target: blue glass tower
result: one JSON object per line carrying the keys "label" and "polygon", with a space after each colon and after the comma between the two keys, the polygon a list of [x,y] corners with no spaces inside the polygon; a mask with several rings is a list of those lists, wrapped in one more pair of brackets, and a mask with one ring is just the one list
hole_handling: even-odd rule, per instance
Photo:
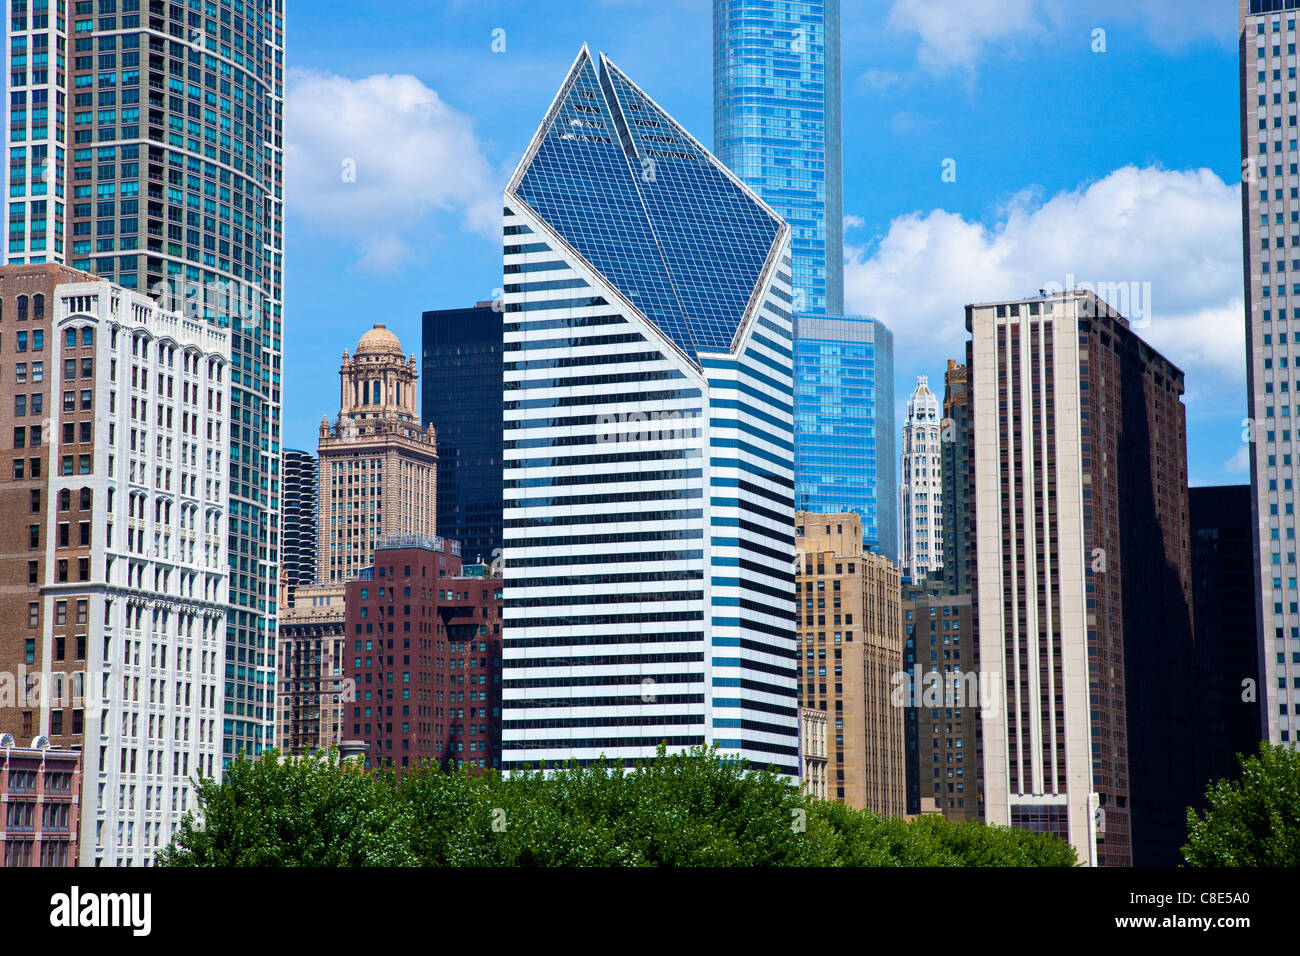
{"label": "blue glass tower", "polygon": [[893,337],[889,329],[875,319],[858,317],[800,317],[795,352],[796,505],[799,509],[818,512],[855,511],[862,515],[864,543],[895,561],[898,557],[897,484],[893,387]]}
{"label": "blue glass tower", "polygon": [[839,0],[714,0],[714,145],[717,157],[790,223],[796,314],[837,314],[843,313],[841,126]]}
{"label": "blue glass tower", "polygon": [[714,0],[714,129],[716,154],[790,224],[796,321],[796,501],[799,508],[820,512],[855,511],[863,517],[864,544],[896,560],[898,553],[898,512],[894,422],[892,333],[876,319],[843,317],[842,174],[839,0]]}

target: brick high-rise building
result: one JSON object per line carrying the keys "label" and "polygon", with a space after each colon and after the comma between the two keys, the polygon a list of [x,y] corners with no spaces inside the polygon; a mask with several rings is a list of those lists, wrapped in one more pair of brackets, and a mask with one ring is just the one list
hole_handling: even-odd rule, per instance
{"label": "brick high-rise building", "polygon": [[[972,627],[973,611],[970,591],[972,499],[968,433],[970,411],[967,366],[948,359],[944,380],[943,415],[940,431],[942,570],[920,582],[903,586],[903,603],[906,626],[905,667],[910,679],[906,716],[908,813],[936,812],[954,820],[983,819],[982,743],[978,707],[978,653]],[[922,706],[931,670],[938,675],[938,700],[930,706]]]}
{"label": "brick high-rise building", "polygon": [[445,767],[501,768],[501,578],[488,576],[484,565],[462,566],[457,542],[434,536],[403,535],[390,538],[375,549],[374,564],[346,585],[345,674],[355,682],[355,700],[344,705],[343,724],[348,738],[369,743],[367,765],[403,768],[431,761]]}
{"label": "brick high-rise building", "polygon": [[229,552],[237,571],[229,576],[228,693],[224,696],[223,755],[260,751],[271,736],[278,550],[284,204],[283,188],[284,0],[211,0],[203,5],[147,0],[13,3],[7,23],[6,160],[0,167],[6,201],[0,208],[6,264],[60,263],[155,297],[169,310],[228,329],[234,359],[228,392],[241,424],[228,430],[228,510],[242,519],[229,525]]}
{"label": "brick high-rise building", "polygon": [[890,816],[902,816],[905,810],[905,776],[903,711],[890,700],[896,676],[903,668],[903,632],[899,570],[882,555],[863,551],[861,517],[854,512],[831,514],[797,511],[796,516],[796,578],[800,704],[828,714],[828,798]]}
{"label": "brick high-rise building", "polygon": [[78,865],[78,845],[80,829],[81,775],[81,755],[79,751],[51,748],[38,739],[36,747],[19,746],[10,734],[0,734],[0,868],[41,867],[68,867]]}
{"label": "brick high-rise building", "polygon": [[902,607],[906,637],[904,667],[910,681],[905,686],[905,730],[907,750],[907,813],[922,813],[927,798],[933,801],[933,810],[952,820],[975,820],[983,818],[977,667],[970,594],[948,595],[946,572],[915,584],[904,583]]}
{"label": "brick high-rise building", "polygon": [[232,367],[228,330],[165,311],[141,294],[52,265],[0,268],[0,369],[0,435],[11,457],[0,473],[1,540],[0,592],[8,626],[0,640],[0,665],[26,673],[20,706],[0,709],[0,727],[21,737],[43,734],[58,748],[83,748],[80,859],[83,865],[145,865],[169,839],[192,802],[193,775],[219,777],[228,603],[227,506],[229,402]]}
{"label": "brick high-rise building", "polygon": [[941,459],[944,586],[947,594],[970,594],[971,534],[971,463],[969,459],[968,424],[970,409],[966,366],[950,359],[947,363],[944,379],[943,418],[941,433]]}
{"label": "brick high-rise building", "polygon": [[418,368],[414,355],[405,358],[398,337],[379,324],[362,336],[351,358],[345,349],[340,374],[340,412],[334,427],[322,419],[318,449],[318,489],[317,582],[323,584],[343,585],[372,563],[376,543],[396,534],[434,535],[436,527],[436,486],[437,454],[433,427],[421,427],[418,408]]}
{"label": "brick high-rise building", "polygon": [[1193,648],[1183,374],[1134,333],[1127,320],[1093,293],[1073,290],[1037,298],[966,306],[972,414],[967,438],[973,444],[975,513],[973,584],[980,669],[1003,676],[1001,707],[982,709],[986,821],[1055,833],[1074,845],[1082,860],[1093,865],[1173,864],[1185,834],[1184,807],[1196,800],[1194,747],[1186,732],[1195,683]]}
{"label": "brick high-rise building", "polygon": [[[27,673],[50,669],[45,653],[40,588],[46,580],[50,463],[47,451],[52,400],[50,382],[56,379],[53,362],[54,294],[60,283],[94,280],[91,276],[59,265],[45,264],[25,267],[11,266],[0,269],[0,445],[6,451],[0,465],[0,559],[0,674],[19,675],[25,685]],[[24,744],[41,732],[39,706],[20,706],[0,707],[0,732],[10,732]]]}

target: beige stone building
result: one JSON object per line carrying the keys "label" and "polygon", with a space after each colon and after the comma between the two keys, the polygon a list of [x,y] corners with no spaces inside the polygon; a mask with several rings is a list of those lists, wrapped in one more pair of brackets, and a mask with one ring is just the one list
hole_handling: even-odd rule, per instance
{"label": "beige stone building", "polygon": [[[277,696],[276,746],[284,754],[300,756],[340,743],[342,706],[355,695],[344,678],[345,622],[345,587],[341,585],[298,586],[291,606],[282,598],[279,625]],[[282,575],[281,594],[285,595],[290,582]]]}
{"label": "beige stone building", "polygon": [[319,474],[317,583],[343,585],[372,563],[376,543],[394,534],[435,535],[437,454],[433,427],[421,428],[418,409],[417,365],[414,355],[405,358],[398,338],[382,325],[376,325],[361,337],[354,355],[343,353],[339,416],[333,427],[323,418],[318,448]]}
{"label": "beige stone building", "polygon": [[869,809],[888,816],[903,816],[905,809],[905,782],[903,710],[890,702],[894,676],[904,666],[900,573],[887,558],[863,550],[861,519],[855,513],[824,514],[796,512],[799,679],[800,706],[819,710],[827,714],[828,797],[860,809]]}
{"label": "beige stone building", "polygon": [[802,706],[799,711],[800,725],[800,780],[803,793],[814,799],[828,800],[828,784],[827,717],[826,712],[812,708]]}

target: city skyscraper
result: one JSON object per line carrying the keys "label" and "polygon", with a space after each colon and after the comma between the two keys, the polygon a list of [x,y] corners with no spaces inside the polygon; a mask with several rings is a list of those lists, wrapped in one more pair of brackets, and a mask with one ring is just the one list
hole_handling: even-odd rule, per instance
{"label": "city skyscraper", "polygon": [[334,425],[322,419],[318,447],[318,487],[317,584],[343,585],[372,564],[375,546],[391,536],[404,534],[433,535],[436,529],[436,437],[432,427],[421,427],[418,412],[418,372],[415,356],[405,357],[398,337],[379,323],[361,336],[353,356],[344,351],[340,371],[340,412]]}
{"label": "city skyscraper", "polygon": [[595,62],[584,45],[505,191],[505,234],[503,767],[652,757],[661,741],[674,750],[715,742],[723,751],[794,776],[799,772],[793,588],[793,441],[789,226],[603,55]]}
{"label": "city skyscraper", "polygon": [[316,580],[318,502],[318,463],[315,455],[306,451],[287,449],[283,452],[282,473],[282,577],[288,584],[287,600],[292,602],[294,590],[299,587],[314,585]]}
{"label": "city skyscraper", "polygon": [[861,514],[865,545],[895,560],[898,555],[898,508],[894,421],[892,334],[875,319],[843,316],[843,265],[840,8],[838,0],[713,0],[714,142],[719,159],[790,224],[794,289],[796,398],[796,499],[798,508],[829,513],[851,510]]}
{"label": "city skyscraper", "polygon": [[501,720],[501,578],[489,576],[484,565],[462,565],[459,543],[439,536],[391,535],[374,550],[374,566],[345,584],[348,649],[343,656],[344,671],[356,689],[355,700],[343,703],[343,725],[350,739],[368,743],[366,766],[402,769],[430,761],[444,768],[500,768]]}
{"label": "city skyscraper", "polygon": [[967,439],[969,431],[970,399],[966,366],[949,358],[944,377],[943,419],[941,434],[942,505],[944,586],[948,595],[970,595],[971,533],[971,482],[972,464],[969,458],[970,445]]}
{"label": "city skyscraper", "polygon": [[980,699],[986,821],[1059,834],[1091,865],[1175,865],[1186,834],[1185,807],[1196,802],[1204,782],[1194,778],[1196,743],[1187,732],[1197,700],[1192,621],[1183,373],[1132,332],[1128,321],[1092,292],[1070,290],[1029,299],[967,306],[968,350],[975,507],[974,604],[981,678],[980,693],[996,691],[1001,699]]}
{"label": "city skyscraper", "polygon": [[278,568],[282,305],[284,0],[212,0],[201,7],[168,2],[74,0],[51,11],[48,2],[15,3],[5,34],[9,39],[7,162],[0,166],[8,201],[0,207],[8,263],[62,263],[153,296],[167,309],[229,327],[233,362],[230,397],[239,425],[230,429],[229,511],[240,518],[229,527],[230,599],[223,753],[229,759],[239,748],[257,754],[271,739]]}
{"label": "city skyscraper", "polygon": [[489,301],[476,304],[473,308],[425,311],[422,318],[422,422],[435,429],[438,444],[437,523],[439,534],[460,541],[465,559],[491,561],[502,546],[502,310]]}
{"label": "city skyscraper", "polygon": [[768,203],[790,225],[794,311],[801,315],[843,315],[842,181],[840,0],[713,0],[714,146],[718,159]]}
{"label": "city skyscraper", "polygon": [[796,582],[800,705],[827,714],[827,798],[886,816],[903,816],[906,801],[904,711],[893,702],[894,677],[902,670],[904,637],[899,570],[883,556],[864,552],[859,515],[853,512],[825,514],[796,511]]}
{"label": "city skyscraper", "polygon": [[1286,367],[1297,367],[1300,339],[1288,338],[1288,324],[1300,332],[1300,295],[1287,276],[1300,271],[1300,238],[1291,219],[1300,209],[1300,192],[1294,183],[1298,164],[1296,82],[1294,58],[1297,0],[1239,0],[1239,58],[1241,111],[1242,207],[1248,415],[1245,438],[1249,440],[1253,527],[1257,529],[1254,555],[1262,734],[1271,742],[1296,747],[1300,736],[1300,598],[1295,544],[1297,491],[1290,467],[1300,452],[1300,429],[1291,427],[1300,410],[1289,403],[1291,393],[1300,389]]}
{"label": "city skyscraper", "polygon": [[902,571],[914,583],[943,567],[943,544],[940,405],[937,398],[928,388],[927,376],[919,376],[907,406],[907,418],[904,425],[901,463]]}
{"label": "city skyscraper", "polygon": [[904,723],[907,754],[907,813],[937,812],[952,820],[976,820],[982,818],[980,711],[970,682],[977,673],[971,595],[946,593],[947,569],[917,583],[903,583],[904,669],[911,684],[904,686]]}
{"label": "city skyscraper", "polygon": [[871,318],[822,316],[800,318],[794,347],[796,426],[796,503],[801,510],[829,513],[854,511],[861,515],[865,544],[893,560],[898,556],[898,497],[892,333],[881,323]]}
{"label": "city skyscraper", "polygon": [[1193,736],[1205,745],[1205,759],[1198,776],[1205,781],[1235,777],[1241,772],[1235,756],[1255,754],[1262,736],[1259,695],[1244,694],[1245,681],[1253,679],[1259,670],[1255,625],[1254,557],[1250,486],[1240,485],[1189,488],[1194,626],[1203,687],[1197,712],[1201,722]]}
{"label": "city skyscraper", "polygon": [[222,777],[220,700],[228,615],[227,511],[228,389],[233,373],[228,330],[162,310],[146,295],[49,263],[0,268],[0,310],[5,324],[0,414],[13,448],[0,481],[0,512],[7,516],[0,534],[0,587],[7,630],[0,640],[0,673],[16,676],[23,699],[0,706],[0,729],[27,741],[43,735],[56,747],[82,750],[78,861],[83,866],[146,866],[171,838],[186,811],[194,809],[193,776]]}
{"label": "city skyscraper", "polygon": [[[343,742],[343,716],[348,694],[344,681],[347,640],[345,633],[345,585],[306,584],[295,587],[292,602],[285,593],[280,606],[277,655],[277,694],[276,747],[284,754],[297,756],[323,750]],[[282,581],[282,593],[289,590],[287,581]]]}

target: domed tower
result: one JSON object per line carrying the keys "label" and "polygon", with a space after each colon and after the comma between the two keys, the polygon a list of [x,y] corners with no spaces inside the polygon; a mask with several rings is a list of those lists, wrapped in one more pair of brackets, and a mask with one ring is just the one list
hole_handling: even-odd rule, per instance
{"label": "domed tower", "polygon": [[361,337],[352,355],[344,350],[340,370],[340,411],[332,427],[323,421],[319,447],[318,583],[343,585],[372,563],[375,547],[391,535],[432,535],[436,533],[436,442],[433,428],[420,428],[418,405],[418,369],[414,355],[405,356],[398,337],[379,323]]}
{"label": "domed tower", "polygon": [[378,324],[362,336],[351,359],[345,349],[341,369],[340,416],[358,420],[377,418],[418,421],[416,384],[418,373],[415,357],[405,358],[399,339],[382,324]]}

